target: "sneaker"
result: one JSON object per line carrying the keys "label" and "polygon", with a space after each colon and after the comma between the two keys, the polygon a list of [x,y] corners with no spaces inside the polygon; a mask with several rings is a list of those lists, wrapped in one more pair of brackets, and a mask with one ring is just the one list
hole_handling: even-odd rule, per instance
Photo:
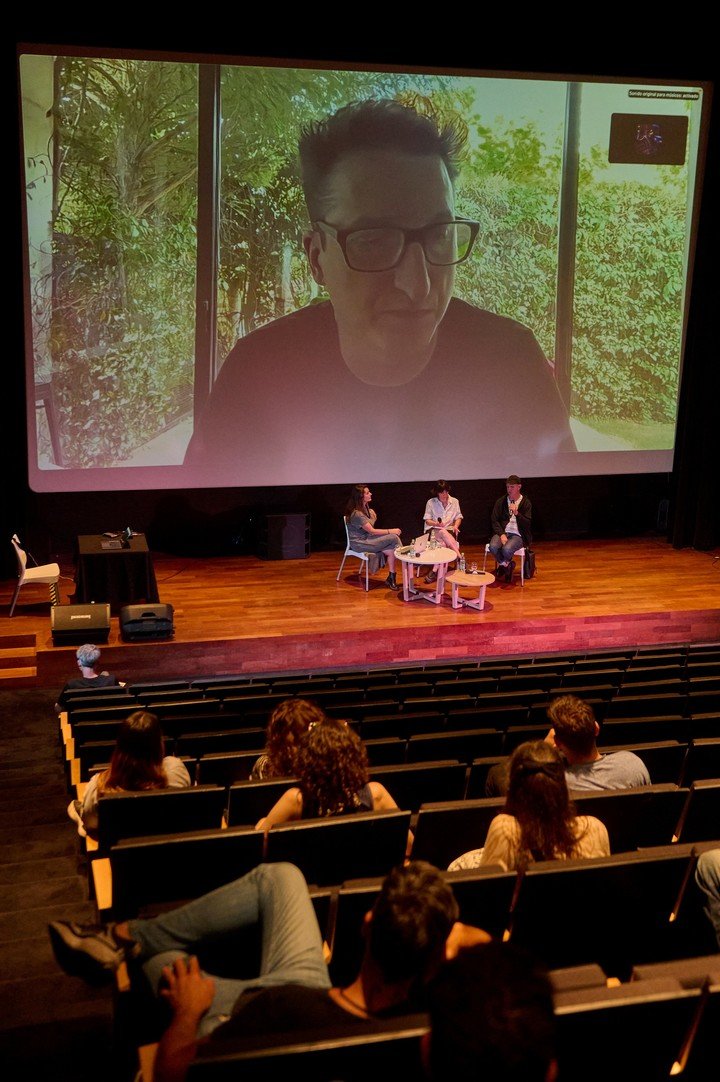
{"label": "sneaker", "polygon": [[68,816],[77,824],[77,832],[80,837],[87,837],[87,833],[84,826],[81,815],[82,803],[78,800],[72,800],[68,806],[67,811]]}
{"label": "sneaker", "polygon": [[79,976],[91,983],[100,983],[108,981],[125,957],[125,950],[118,946],[112,934],[112,926],[105,927],[101,925],[71,921],[53,921],[48,926],[51,943],[56,959],[63,970],[70,975]]}
{"label": "sneaker", "polygon": [[424,582],[427,584],[431,584],[437,581],[437,573],[431,570],[425,577]]}

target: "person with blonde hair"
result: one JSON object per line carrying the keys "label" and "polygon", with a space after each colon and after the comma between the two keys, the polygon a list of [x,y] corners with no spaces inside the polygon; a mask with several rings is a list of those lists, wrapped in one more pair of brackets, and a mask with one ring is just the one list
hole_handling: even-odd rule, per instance
{"label": "person with blonde hair", "polygon": [[71,819],[78,824],[78,834],[96,836],[98,824],[98,800],[107,793],[143,791],[170,788],[182,788],[191,786],[191,780],[183,761],[173,756],[165,756],[163,735],[157,715],[144,710],[137,710],[121,723],[109,768],[90,779],[82,799],[72,801],[67,810]]}
{"label": "person with blonde hair", "polygon": [[519,745],[511,756],[509,786],[504,810],[491,821],[484,848],[465,852],[448,866],[451,871],[478,867],[482,865],[499,864],[506,870],[522,869],[534,861],[603,856],[611,854],[606,826],[594,816],[578,816],[568,791],[563,761],[556,748],[544,741],[530,741]]}

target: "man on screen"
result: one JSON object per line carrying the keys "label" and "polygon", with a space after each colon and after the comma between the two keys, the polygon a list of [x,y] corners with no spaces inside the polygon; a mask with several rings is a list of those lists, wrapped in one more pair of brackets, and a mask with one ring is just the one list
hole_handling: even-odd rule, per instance
{"label": "man on screen", "polygon": [[188,449],[186,464],[215,470],[225,482],[290,483],[312,478],[341,481],[350,463],[361,457],[365,472],[386,472],[389,461],[404,478],[427,472],[427,450],[436,445],[449,472],[460,476],[478,468],[478,458],[505,449],[544,457],[575,449],[568,420],[549,365],[528,328],[452,297],[456,265],[469,258],[479,225],[455,215],[454,186],[465,133],[459,123],[439,126],[435,120],[393,100],[370,100],[346,105],[330,117],[305,127],[299,145],[304,191],[311,225],[303,240],[311,274],[331,298],[275,321],[240,340],[227,358]]}

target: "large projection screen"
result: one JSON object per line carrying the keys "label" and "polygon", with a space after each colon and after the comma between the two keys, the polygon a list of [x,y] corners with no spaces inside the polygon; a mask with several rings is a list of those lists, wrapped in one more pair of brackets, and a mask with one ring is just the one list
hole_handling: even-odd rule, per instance
{"label": "large projection screen", "polygon": [[[709,92],[705,84],[365,69],[297,63],[60,51],[28,45],[19,49],[25,243],[25,321],[29,482],[35,492],[353,483],[360,476],[387,482],[447,476],[460,480],[519,474],[546,477],[669,471],[672,462]],[[400,136],[363,136],[365,127],[398,115],[455,132],[452,167],[438,149],[412,146]],[[302,132],[321,121],[338,133],[337,113],[353,121],[314,181],[301,174],[297,145]]]}

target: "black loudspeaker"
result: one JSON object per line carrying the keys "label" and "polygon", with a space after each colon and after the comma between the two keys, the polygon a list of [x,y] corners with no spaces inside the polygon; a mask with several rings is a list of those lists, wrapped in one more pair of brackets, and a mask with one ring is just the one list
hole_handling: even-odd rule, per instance
{"label": "black loudspeaker", "polygon": [[107,643],[110,629],[110,603],[94,603],[92,604],[58,605],[51,607],[51,626],[53,645],[63,645],[93,643]]}
{"label": "black loudspeaker", "polygon": [[308,557],[310,550],[310,513],[305,513],[289,514],[267,515],[262,525],[258,542],[258,556],[270,560],[295,559]]}
{"label": "black loudspeaker", "polygon": [[124,641],[166,640],[173,637],[174,632],[173,615],[174,611],[172,605],[163,603],[148,603],[146,604],[133,604],[122,607],[119,618],[121,635]]}

